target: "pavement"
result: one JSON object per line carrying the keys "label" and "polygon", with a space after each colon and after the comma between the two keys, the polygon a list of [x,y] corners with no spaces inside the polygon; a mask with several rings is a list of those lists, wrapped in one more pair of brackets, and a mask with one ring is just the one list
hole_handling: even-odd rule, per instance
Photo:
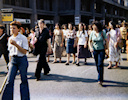
{"label": "pavement", "polygon": [[[104,80],[103,87],[99,86],[97,82],[97,73],[95,65],[94,60],[93,58],[88,58],[87,61],[87,65],[84,65],[84,60],[80,59],[80,66],[78,67],[70,62],[70,65],[68,66],[65,65],[66,59],[66,57],[62,57],[62,63],[59,63],[52,64],[53,58],[51,55],[49,65],[51,69],[51,70],[48,76],[43,75],[43,71],[42,69],[41,79],[40,81],[36,81],[34,74],[36,67],[37,62],[37,57],[34,56],[29,54],[28,57],[29,64],[28,71],[28,78],[30,93],[31,100],[128,100],[128,61],[126,61],[126,54],[122,54],[122,60],[120,65],[119,68],[113,69],[115,68],[109,69],[107,69],[108,62],[109,61],[105,60],[104,71]],[[20,100],[20,78],[19,73],[18,73],[15,80],[14,91],[14,100]],[[0,87],[6,75],[7,70],[6,69],[5,63],[3,57],[0,60]],[[72,62],[72,56],[70,60]],[[58,61],[59,62],[59,58]]]}

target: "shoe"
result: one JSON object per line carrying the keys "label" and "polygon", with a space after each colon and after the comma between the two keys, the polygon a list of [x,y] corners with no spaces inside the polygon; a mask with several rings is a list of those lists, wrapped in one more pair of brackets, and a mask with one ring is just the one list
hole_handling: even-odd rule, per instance
{"label": "shoe", "polygon": [[110,69],[113,67],[111,66],[106,67],[109,69]]}
{"label": "shoe", "polygon": [[84,65],[87,65],[87,62],[85,62]]}
{"label": "shoe", "polygon": [[48,72],[44,72],[44,75],[48,75],[49,74],[49,70]]}
{"label": "shoe", "polygon": [[7,71],[9,71],[9,67],[7,65]]}
{"label": "shoe", "polygon": [[104,82],[98,81],[98,84],[102,86],[102,83]]}
{"label": "shoe", "polygon": [[52,64],[57,63],[57,61],[53,61]]}
{"label": "shoe", "polygon": [[77,66],[80,66],[79,63],[76,63]]}
{"label": "shoe", "polygon": [[65,65],[69,65],[69,63],[65,63]]}
{"label": "shoe", "polygon": [[118,66],[113,66],[113,68],[118,68]]}
{"label": "shoe", "polygon": [[75,64],[75,62],[72,62],[72,64]]}
{"label": "shoe", "polygon": [[39,81],[40,79],[41,78],[36,78],[36,81]]}

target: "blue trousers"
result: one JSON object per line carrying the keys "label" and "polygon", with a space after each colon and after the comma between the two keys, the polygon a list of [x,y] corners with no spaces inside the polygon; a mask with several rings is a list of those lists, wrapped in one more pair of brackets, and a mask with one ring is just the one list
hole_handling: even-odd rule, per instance
{"label": "blue trousers", "polygon": [[13,56],[15,57],[11,57],[11,65],[9,67],[8,77],[6,85],[2,98],[2,100],[13,100],[14,83],[15,78],[18,70],[19,70],[20,74],[21,80],[20,88],[21,100],[30,100],[29,90],[27,76],[27,72],[28,64],[27,57],[25,56],[21,57]]}
{"label": "blue trousers", "polygon": [[98,74],[98,81],[99,81],[103,82],[103,78],[104,66],[105,50],[94,50],[94,52],[93,53],[96,65]]}

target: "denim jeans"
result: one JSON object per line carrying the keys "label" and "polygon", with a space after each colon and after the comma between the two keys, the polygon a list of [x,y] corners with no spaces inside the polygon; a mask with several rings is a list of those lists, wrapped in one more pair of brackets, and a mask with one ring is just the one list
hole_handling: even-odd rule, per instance
{"label": "denim jeans", "polygon": [[104,65],[105,51],[106,50],[94,50],[94,52],[93,53],[96,65],[98,74],[98,81],[104,82],[103,81],[103,77]]}
{"label": "denim jeans", "polygon": [[29,90],[27,76],[27,72],[28,64],[27,57],[25,56],[21,57],[13,56],[15,57],[11,57],[11,63],[9,67],[8,77],[6,85],[2,98],[2,100],[13,100],[14,83],[15,78],[18,70],[19,70],[20,74],[21,80],[20,88],[21,100],[30,100]]}

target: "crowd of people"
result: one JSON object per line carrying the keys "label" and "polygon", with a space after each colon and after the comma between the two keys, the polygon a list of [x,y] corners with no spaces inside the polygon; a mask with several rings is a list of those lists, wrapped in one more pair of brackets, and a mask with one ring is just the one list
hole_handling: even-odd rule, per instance
{"label": "crowd of people", "polygon": [[[14,21],[10,24],[10,36],[8,36],[5,32],[5,27],[1,25],[0,26],[0,58],[3,53],[7,66],[8,74],[8,78],[4,92],[2,98],[2,100],[13,100],[13,95],[14,81],[16,74],[19,69],[21,77],[21,82],[20,86],[21,90],[21,96],[24,100],[28,100],[30,99],[29,92],[29,88],[27,78],[27,73],[28,63],[26,54],[27,52],[32,53],[38,57],[37,68],[36,66],[35,74],[36,80],[39,81],[41,77],[41,72],[43,67],[44,73],[44,75],[48,75],[51,69],[50,68],[48,64],[50,57],[51,54],[55,55],[54,56],[53,64],[57,63],[57,58],[59,58],[59,63],[61,63],[63,59],[63,56],[67,56],[67,60],[65,64],[67,67],[70,63],[70,58],[72,53],[73,59],[72,64],[76,64],[76,66],[80,66],[80,59],[85,59],[85,64],[87,64],[87,58],[93,57],[95,60],[96,65],[98,74],[98,82],[101,86],[102,85],[104,78],[103,80],[104,66],[104,61],[105,57],[107,57],[109,62],[108,69],[114,68],[118,67],[121,60],[121,52],[125,53],[127,50],[127,61],[128,59],[128,35],[126,25],[123,21],[121,25],[117,25],[112,21],[109,22],[108,25],[103,26],[100,22],[96,21],[92,22],[92,24],[88,25],[88,26],[83,23],[79,23],[79,25],[74,27],[72,23],[64,24],[62,26],[58,23],[55,24],[55,27],[51,26],[52,27],[47,27],[44,20],[40,19],[35,27],[29,30],[28,27],[26,30],[22,27],[20,22]],[[115,62],[115,66],[112,66],[112,62]],[[48,60],[46,60],[46,55],[48,56]]]}

